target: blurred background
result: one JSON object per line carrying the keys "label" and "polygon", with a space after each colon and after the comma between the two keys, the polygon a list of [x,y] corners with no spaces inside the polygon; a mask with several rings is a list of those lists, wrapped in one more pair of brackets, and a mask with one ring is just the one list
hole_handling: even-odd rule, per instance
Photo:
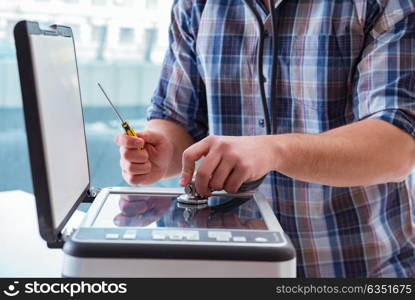
{"label": "blurred background", "polygon": [[[168,28],[170,20],[170,12],[173,0],[0,0],[0,7],[0,191],[17,189],[32,192],[32,185],[26,138],[26,129],[24,123],[19,79],[15,51],[13,32],[14,25],[21,20],[37,21],[43,26],[54,24],[71,26],[74,32],[78,62],[91,174],[91,183],[92,187],[123,186],[127,185],[123,180],[120,173],[118,148],[113,142],[114,137],[121,131],[118,121],[97,87],[96,82],[100,81],[121,112],[134,128],[141,130],[145,123],[146,111],[158,80],[164,55],[168,45]],[[177,186],[177,178],[157,182],[156,186]]]}

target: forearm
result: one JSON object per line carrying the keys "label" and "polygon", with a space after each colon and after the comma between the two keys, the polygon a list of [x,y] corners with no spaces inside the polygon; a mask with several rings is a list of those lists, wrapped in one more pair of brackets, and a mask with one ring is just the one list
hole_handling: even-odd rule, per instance
{"label": "forearm", "polygon": [[388,123],[378,120],[365,120],[316,135],[304,134],[288,134],[273,136],[272,144],[275,148],[275,170],[290,177],[304,181],[334,186],[357,186],[378,184],[388,182],[397,182],[403,180],[415,165],[415,140],[410,135]]}
{"label": "forearm", "polygon": [[165,177],[171,177],[177,175],[181,170],[182,155],[184,150],[194,143],[193,138],[180,126],[170,121],[158,119],[154,119],[149,121],[146,125],[145,130],[156,131],[161,133],[169,139],[173,146],[173,156],[172,160]]}

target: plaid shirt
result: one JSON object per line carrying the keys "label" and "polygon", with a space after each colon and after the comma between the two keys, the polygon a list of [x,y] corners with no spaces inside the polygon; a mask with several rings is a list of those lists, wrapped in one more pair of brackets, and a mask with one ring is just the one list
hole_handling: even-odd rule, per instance
{"label": "plaid shirt", "polygon": [[[315,1],[283,0],[276,3],[278,26],[277,39],[278,55],[277,87],[276,103],[268,103],[272,113],[271,117],[275,134],[296,133],[316,134],[363,119],[375,118],[387,121],[415,137],[415,9],[413,0],[323,0]],[[251,136],[265,134],[263,113],[257,80],[256,51],[259,37],[254,17],[242,0],[176,0],[173,6],[169,48],[165,59],[159,84],[153,98],[147,119],[166,119],[181,125],[197,141],[209,135]],[[402,182],[344,188],[302,182],[272,171],[260,189],[268,196],[278,219],[297,249],[298,276],[303,277],[415,277],[415,173]],[[264,70],[268,94],[271,74],[271,39],[268,35],[265,44]],[[271,22],[261,0],[249,0],[255,2],[268,32],[271,32]]]}

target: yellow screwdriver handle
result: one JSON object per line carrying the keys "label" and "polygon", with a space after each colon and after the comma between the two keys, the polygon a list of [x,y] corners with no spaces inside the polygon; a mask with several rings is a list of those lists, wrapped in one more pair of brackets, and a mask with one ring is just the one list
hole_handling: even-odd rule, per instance
{"label": "yellow screwdriver handle", "polygon": [[[127,122],[126,122],[122,124],[122,128],[123,127],[125,131],[128,136],[132,136],[139,137],[139,135],[135,132],[133,128],[131,128]],[[142,150],[144,149],[144,146],[140,146],[139,149]]]}

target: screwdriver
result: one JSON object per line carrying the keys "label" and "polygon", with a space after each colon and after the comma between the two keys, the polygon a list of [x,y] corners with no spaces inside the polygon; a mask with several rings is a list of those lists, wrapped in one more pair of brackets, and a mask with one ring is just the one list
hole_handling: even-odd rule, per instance
{"label": "screwdriver", "polygon": [[[119,112],[115,107],[109,98],[107,94],[99,82],[98,81],[98,85],[105,97],[107,99],[113,110],[121,122],[121,125],[124,130],[125,130],[126,134],[126,135],[131,136],[139,137],[139,136],[135,131],[128,123],[128,122],[123,119]],[[143,150],[145,148],[142,146],[140,146],[139,150]]]}

